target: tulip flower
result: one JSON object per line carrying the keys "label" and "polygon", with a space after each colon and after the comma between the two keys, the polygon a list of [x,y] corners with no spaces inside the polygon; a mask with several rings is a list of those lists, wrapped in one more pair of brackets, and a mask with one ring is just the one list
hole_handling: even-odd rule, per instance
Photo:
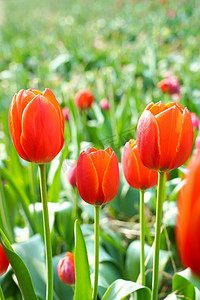
{"label": "tulip flower", "polygon": [[187,109],[176,103],[169,103],[166,105],[161,102],[155,103],[150,103],[143,112],[139,120],[137,130],[137,140],[139,155],[143,164],[148,168],[159,171],[158,178],[158,190],[157,194],[156,217],[155,247],[154,252],[153,276],[152,285],[152,300],[156,300],[158,297],[158,281],[159,261],[160,239],[161,224],[162,218],[163,188],[165,172],[169,171],[178,167],[185,163],[189,156],[193,145],[193,127],[190,113]]}
{"label": "tulip flower", "polygon": [[62,111],[53,93],[50,89],[45,89],[45,91],[41,92],[34,90],[20,90],[19,93],[14,96],[9,109],[9,127],[12,140],[15,147],[20,157],[25,160],[41,164],[50,162],[60,151],[62,149],[64,142],[64,119]]}
{"label": "tulip flower", "polygon": [[109,147],[105,150],[98,150],[94,148],[91,148],[85,152],[84,151],[80,154],[77,165],[77,187],[80,195],[83,200],[90,204],[95,205],[101,205],[106,203],[112,200],[116,195],[118,191],[119,185],[119,169],[117,157],[114,151]]}
{"label": "tulip flower", "polygon": [[167,77],[162,80],[158,83],[158,87],[162,92],[172,95],[176,94],[180,94],[180,83],[178,78],[173,76],[168,76],[170,77]]}
{"label": "tulip flower", "polygon": [[74,256],[72,253],[68,252],[66,252],[65,257],[61,259],[60,260],[57,266],[57,271],[60,279],[64,284],[69,285],[74,285],[75,283],[75,269]]}
{"label": "tulip flower", "polygon": [[199,120],[198,116],[194,113],[191,113],[191,121],[192,119],[193,128],[197,130],[198,132],[199,128]]}
{"label": "tulip flower", "polygon": [[109,110],[110,108],[110,107],[109,103],[107,99],[101,99],[99,103],[100,107],[104,110]]}
{"label": "tulip flower", "polygon": [[90,204],[94,205],[95,211],[95,253],[94,282],[93,295],[92,299],[95,300],[97,299],[98,287],[99,258],[99,220],[100,206],[112,200],[116,195],[118,191],[119,185],[119,167],[117,157],[114,151],[109,147],[104,150],[98,150],[92,147],[89,150],[81,152],[77,164],[77,187],[80,195],[83,200]]}
{"label": "tulip flower", "polygon": [[126,143],[122,153],[122,159],[121,157],[122,167],[125,178],[130,186],[136,189],[140,189],[140,235],[141,245],[140,252],[141,250],[140,257],[140,262],[141,284],[145,286],[145,258],[144,254],[145,232],[145,227],[144,204],[144,194],[145,190],[152,187],[156,185],[158,181],[158,173],[145,167],[142,163],[139,156],[138,149],[136,141],[131,139]]}
{"label": "tulip flower", "polygon": [[65,121],[68,122],[69,122],[69,112],[70,112],[68,107],[64,107],[62,110],[64,117]]}
{"label": "tulip flower", "polygon": [[0,246],[0,276],[1,276],[6,272],[9,265],[9,262],[5,254],[1,245]]}
{"label": "tulip flower", "polygon": [[86,90],[80,90],[75,96],[75,103],[78,108],[82,110],[85,110],[91,108],[93,101],[94,103],[94,98],[93,94],[90,91]]}
{"label": "tulip flower", "polygon": [[151,103],[146,107],[139,120],[137,130],[137,141],[139,153],[142,163],[148,168],[159,171],[168,171],[177,168],[186,162],[191,152],[193,144],[193,127],[190,113],[187,108],[183,108],[180,104],[174,103],[169,103],[165,106],[161,101],[155,104]]}
{"label": "tulip flower", "polygon": [[200,258],[199,260],[200,246],[199,234],[200,224],[200,187],[199,183],[200,173],[200,150],[197,150],[193,155],[188,166],[188,171],[185,177],[186,184],[184,185],[179,194],[178,201],[178,213],[176,231],[176,238],[178,250],[182,264],[186,267],[190,267],[193,273],[200,277]]}
{"label": "tulip flower", "polygon": [[139,156],[138,149],[136,141],[132,140],[130,140],[130,141],[126,143],[122,154],[122,165],[123,171],[125,178],[130,186],[136,189],[143,190],[145,190],[157,185],[158,177],[158,173],[145,167],[142,163]]}

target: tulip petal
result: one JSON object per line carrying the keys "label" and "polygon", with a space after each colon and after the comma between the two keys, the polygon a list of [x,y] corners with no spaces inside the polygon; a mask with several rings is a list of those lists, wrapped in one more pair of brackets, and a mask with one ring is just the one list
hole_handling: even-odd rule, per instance
{"label": "tulip petal", "polygon": [[105,200],[104,194],[102,188],[102,184],[104,175],[108,165],[110,159],[110,155],[105,151],[104,150],[100,150],[90,154],[89,156],[93,163],[97,173],[99,185],[97,198],[95,203],[99,205],[100,204]]}
{"label": "tulip petal", "polygon": [[148,168],[157,170],[159,169],[160,149],[159,134],[159,130],[157,122],[154,116],[150,111],[146,110],[142,113],[142,114],[139,120],[137,128],[137,142],[140,158],[143,164]]}
{"label": "tulip petal", "polygon": [[[124,175],[126,180],[131,187],[138,189],[140,189],[140,183],[141,179],[139,167],[138,160],[133,149],[129,144],[131,141],[126,143],[124,148],[123,150],[121,162],[122,162],[122,166]],[[139,158],[139,154],[138,152],[138,156]]]}
{"label": "tulip petal", "polygon": [[83,151],[80,155],[77,164],[77,170],[76,177],[77,175],[76,181],[79,193],[82,199],[88,203],[94,205],[96,200],[99,187],[99,184],[97,172],[92,161],[87,153]]}
{"label": "tulip petal", "polygon": [[43,96],[47,98],[53,105],[56,109],[59,115],[61,124],[61,135],[63,134],[64,130],[64,116],[61,108],[55,96],[51,90],[47,88],[46,88],[44,92],[43,91]]}
{"label": "tulip petal", "polygon": [[20,141],[21,131],[22,131],[21,126],[21,119],[23,111],[26,106],[35,96],[32,92],[23,90],[22,89],[19,93],[14,96],[10,106],[9,113],[9,128],[12,140],[15,147],[20,157],[28,161],[30,160],[27,155],[24,151],[21,145]]}
{"label": "tulip petal", "polygon": [[157,115],[155,117],[157,121],[159,129],[160,143],[160,148],[161,152],[160,156],[159,169],[164,171],[175,168],[172,164],[172,163],[176,154],[177,149],[177,145],[179,138],[180,133],[182,130],[182,123],[183,117],[181,111],[175,105],[165,110]]}
{"label": "tulip petal", "polygon": [[175,153],[174,158],[170,166],[170,168],[177,168],[186,162],[192,150],[193,144],[193,126],[192,124],[190,112],[189,112],[186,107],[183,112],[182,118],[182,122],[180,131],[179,136],[177,140],[177,145]]}
{"label": "tulip petal", "polygon": [[119,166],[117,157],[114,151],[113,152],[108,163],[103,179],[102,184],[102,188],[105,199],[104,204],[107,203],[113,199],[117,194],[119,187]]}
{"label": "tulip petal", "polygon": [[63,141],[62,137],[60,133],[60,117],[57,111],[50,101],[38,94],[26,107],[23,111],[21,125],[22,123],[22,131],[20,140],[22,148],[31,161],[37,163],[46,163],[52,160],[58,153],[61,149],[63,145]]}

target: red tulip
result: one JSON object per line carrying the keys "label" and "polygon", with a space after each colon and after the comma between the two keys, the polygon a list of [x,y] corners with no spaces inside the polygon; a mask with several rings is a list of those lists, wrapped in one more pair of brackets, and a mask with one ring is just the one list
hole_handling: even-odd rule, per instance
{"label": "red tulip", "polygon": [[65,121],[68,122],[69,122],[69,108],[68,107],[64,107],[62,110],[64,117]]}
{"label": "red tulip", "polygon": [[1,245],[0,246],[0,276],[1,276],[6,272],[9,265],[9,262],[5,254]]}
{"label": "red tulip", "polygon": [[33,90],[20,90],[19,93],[14,96],[9,109],[9,125],[11,137],[14,145],[20,157],[26,160],[40,164],[49,162],[59,153],[63,146],[64,142],[64,117],[60,106],[53,93],[50,89],[45,89],[44,92]]}
{"label": "red tulip", "polygon": [[180,192],[178,199],[178,213],[176,231],[176,235],[177,245],[181,261],[184,267],[190,267],[192,271],[197,275],[200,276],[200,258],[199,260],[200,246],[199,232],[200,230],[200,186],[199,182],[200,174],[200,149],[193,154],[188,167],[188,172],[185,177],[186,183]]}
{"label": "red tulip", "polygon": [[137,130],[137,141],[139,153],[142,163],[147,167],[154,170],[167,171],[177,168],[186,162],[191,152],[193,144],[193,127],[191,119],[191,115],[187,108],[183,108],[180,104],[174,103],[169,103],[165,106],[161,101],[155,104],[151,103],[146,107],[139,120]]}
{"label": "red tulip", "polygon": [[109,110],[110,108],[110,107],[109,103],[107,99],[101,99],[99,103],[100,107],[104,110]]}
{"label": "red tulip", "polygon": [[198,116],[194,113],[191,113],[191,117],[194,130],[195,128],[198,132],[199,128],[199,120]]}
{"label": "red tulip", "polygon": [[72,187],[75,188],[76,186],[76,175],[77,169],[77,165],[76,163],[69,169],[68,173],[67,178],[68,176],[68,180]]}
{"label": "red tulip", "polygon": [[101,205],[106,203],[112,200],[116,195],[118,191],[119,185],[119,167],[117,157],[114,151],[109,147],[105,150],[98,150],[94,148],[90,148],[87,152],[84,151],[80,154],[77,165],[77,187],[80,195],[83,200],[90,204],[95,205]]}
{"label": "red tulip", "polygon": [[94,97],[92,93],[90,91],[86,90],[82,90],[78,92],[75,96],[75,103],[78,108],[82,110],[88,109],[91,108],[92,104],[94,101]]}
{"label": "red tulip", "polygon": [[167,93],[171,95],[176,94],[180,94],[180,83],[177,77],[172,77],[174,76],[165,78],[158,83],[158,86],[161,91],[165,93]]}
{"label": "red tulip", "polygon": [[157,185],[158,179],[158,173],[145,167],[142,163],[139,156],[138,149],[136,141],[132,140],[130,140],[130,141],[126,143],[124,148],[123,150],[121,162],[122,162],[122,167],[125,178],[130,186],[136,189],[143,190],[145,190],[154,186]]}
{"label": "red tulip", "polygon": [[74,285],[75,283],[75,271],[74,256],[72,253],[68,252],[66,252],[65,257],[61,259],[60,260],[57,266],[57,270],[60,280],[67,285]]}

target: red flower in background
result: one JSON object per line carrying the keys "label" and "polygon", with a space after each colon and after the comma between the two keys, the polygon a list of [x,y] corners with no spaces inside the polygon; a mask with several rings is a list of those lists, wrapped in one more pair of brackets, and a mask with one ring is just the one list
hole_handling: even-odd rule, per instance
{"label": "red flower in background", "polygon": [[26,160],[40,164],[49,162],[59,153],[63,146],[64,142],[64,117],[60,106],[53,93],[50,89],[45,89],[44,92],[33,90],[20,90],[19,93],[14,96],[9,109],[9,127],[12,140],[15,147],[20,157]]}
{"label": "red flower in background", "polygon": [[68,252],[66,252],[65,257],[61,259],[60,260],[57,266],[57,270],[60,280],[64,283],[68,285],[74,285],[75,283],[75,271],[74,256],[72,253]]}
{"label": "red flower in background", "polygon": [[138,149],[136,141],[132,140],[131,140],[125,144],[122,155],[122,160],[121,158],[123,171],[125,178],[130,186],[136,189],[143,190],[149,189],[150,188],[156,185],[158,181],[158,172],[149,169],[144,166],[141,161],[139,156]]}
{"label": "red flower in background", "polygon": [[142,163],[148,168],[160,171],[168,171],[177,168],[186,162],[191,152],[193,144],[193,127],[191,119],[191,115],[187,108],[183,108],[180,104],[174,103],[169,103],[165,106],[161,101],[155,104],[151,103],[146,107],[139,120],[137,128],[137,141],[139,153]]}
{"label": "red flower in background", "polygon": [[200,250],[200,241],[199,237],[200,223],[200,186],[199,182],[200,174],[200,149],[193,154],[188,167],[188,172],[185,178],[186,183],[181,190],[179,194],[178,201],[178,213],[176,231],[176,239],[180,257],[182,264],[186,267],[190,267],[192,271],[197,275],[200,276],[200,260],[199,256]]}
{"label": "red flower in background", "polygon": [[6,272],[9,265],[9,262],[5,254],[1,245],[0,246],[0,276],[1,276]]}
{"label": "red flower in background", "polygon": [[89,150],[81,152],[77,164],[77,187],[80,195],[83,200],[90,204],[95,205],[101,205],[106,203],[112,200],[116,195],[118,191],[119,185],[119,167],[117,157],[114,151],[110,147],[104,150],[98,150],[94,148],[90,148]]}
{"label": "red flower in background", "polygon": [[90,91],[86,90],[82,90],[78,92],[75,96],[75,103],[78,108],[82,110],[88,109],[91,108],[92,104],[94,101],[94,97],[92,93]]}
{"label": "red flower in background", "polygon": [[168,76],[170,77],[167,77],[162,80],[158,83],[158,87],[162,92],[167,93],[171,95],[178,94],[180,94],[180,83],[178,78],[173,76]]}

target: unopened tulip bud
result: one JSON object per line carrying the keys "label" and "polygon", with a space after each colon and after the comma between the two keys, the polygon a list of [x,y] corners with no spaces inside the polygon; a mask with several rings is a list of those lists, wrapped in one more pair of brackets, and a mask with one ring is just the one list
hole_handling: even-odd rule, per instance
{"label": "unopened tulip bud", "polygon": [[62,110],[64,117],[65,121],[68,122],[69,122],[69,108],[68,107],[64,107]]}
{"label": "unopened tulip bud", "polygon": [[60,260],[57,266],[57,270],[60,280],[67,285],[74,285],[75,283],[75,271],[74,256],[72,253],[68,252],[66,252],[65,257],[61,259]]}
{"label": "unopened tulip bud", "polygon": [[104,110],[109,110],[110,108],[110,107],[109,103],[107,99],[101,99],[99,103],[100,107]]}
{"label": "unopened tulip bud", "polygon": [[85,110],[91,108],[92,104],[94,101],[94,97],[92,93],[90,91],[86,90],[82,90],[78,92],[75,96],[75,103],[78,108],[82,110]]}
{"label": "unopened tulip bud", "polygon": [[196,114],[195,113],[191,113],[191,117],[194,130],[195,128],[198,132],[199,128],[199,120]]}
{"label": "unopened tulip bud", "polygon": [[76,186],[76,175],[77,167],[77,163],[73,165],[69,170],[67,176],[70,183],[73,188],[77,187]]}

